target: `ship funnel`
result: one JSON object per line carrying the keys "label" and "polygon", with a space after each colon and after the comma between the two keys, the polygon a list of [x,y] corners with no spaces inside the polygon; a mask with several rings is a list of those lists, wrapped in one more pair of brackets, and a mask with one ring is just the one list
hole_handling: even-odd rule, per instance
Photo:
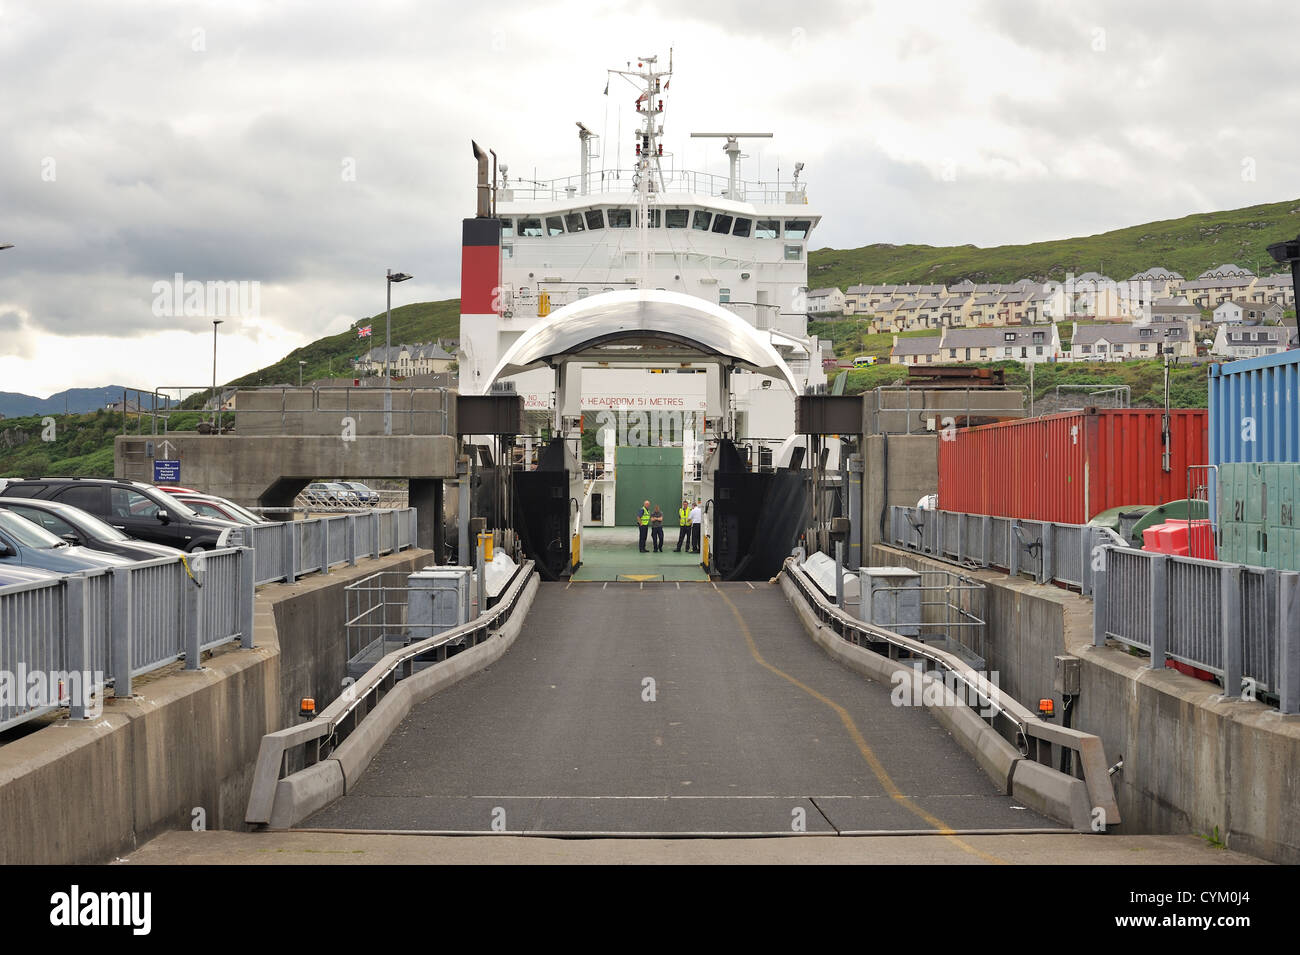
{"label": "ship funnel", "polygon": [[489,177],[488,154],[481,149],[476,142],[471,141],[474,156],[478,165],[477,196],[477,208],[476,217],[481,218],[491,218],[491,186]]}

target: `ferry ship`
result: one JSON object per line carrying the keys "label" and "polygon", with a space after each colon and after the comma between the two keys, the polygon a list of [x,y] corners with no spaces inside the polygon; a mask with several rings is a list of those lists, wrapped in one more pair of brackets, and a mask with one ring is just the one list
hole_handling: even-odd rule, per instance
{"label": "ferry ship", "polygon": [[[608,71],[607,94],[618,95],[622,83],[638,121],[631,145],[632,168],[599,168],[601,137],[577,122],[578,174],[538,182],[511,176],[510,157],[491,155],[490,181],[484,174],[490,152],[474,147],[480,162],[479,221],[499,224],[499,232],[483,242],[499,251],[474,265],[475,243],[466,219],[458,384],[464,396],[511,389],[523,396],[525,409],[560,424],[571,437],[576,429],[599,427],[605,460],[585,463],[579,508],[582,526],[627,524],[644,494],[617,495],[619,459],[627,446],[679,447],[680,487],[660,495],[669,502],[701,496],[706,489],[705,457],[725,437],[753,471],[769,468],[794,429],[794,395],[825,385],[822,343],[807,329],[808,249],[821,215],[809,204],[802,163],[795,163],[787,180],[746,180],[741,172],[744,144],[773,136],[769,132],[693,131],[689,136],[717,141],[729,162],[726,176],[682,168],[666,145],[665,122],[672,78],[671,52],[666,69],[651,55]],[[780,373],[751,366],[726,375],[725,386],[717,388],[718,369],[707,361],[589,362],[582,365],[579,407],[565,409],[554,368],[517,371],[508,362],[512,348],[561,316],[633,290],[662,292],[665,300],[682,302],[681,295],[738,319],[779,356]],[[482,272],[496,267],[489,303]],[[524,438],[531,450],[542,434]]]}

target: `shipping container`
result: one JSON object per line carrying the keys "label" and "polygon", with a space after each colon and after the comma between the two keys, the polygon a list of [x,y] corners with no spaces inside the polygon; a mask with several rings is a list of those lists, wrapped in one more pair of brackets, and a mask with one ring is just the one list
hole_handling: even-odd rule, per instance
{"label": "shipping container", "polygon": [[1165,468],[1164,412],[1158,409],[1090,410],[960,429],[948,440],[939,440],[939,507],[945,510],[1079,524],[1112,507],[1159,504],[1188,497],[1188,467],[1206,464],[1207,414],[1205,410],[1174,410],[1169,413],[1169,466]]}
{"label": "shipping container", "polygon": [[1241,462],[1300,462],[1300,351],[1294,350],[1210,366],[1208,379],[1209,433],[1209,463],[1216,465]]}

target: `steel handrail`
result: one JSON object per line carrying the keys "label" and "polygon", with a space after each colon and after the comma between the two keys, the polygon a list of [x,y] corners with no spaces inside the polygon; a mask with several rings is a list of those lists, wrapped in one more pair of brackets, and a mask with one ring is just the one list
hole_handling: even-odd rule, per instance
{"label": "steel handrail", "polygon": [[[339,725],[371,696],[379,691],[398,668],[420,655],[486,630],[490,631],[494,624],[503,623],[512,614],[527,583],[535,571],[535,561],[529,560],[520,565],[502,597],[495,606],[472,621],[389,653],[378,661],[336,699],[309,721],[264,735],[260,745],[246,818],[249,823],[269,823],[274,803],[276,785],[284,768],[284,754],[290,749],[316,742],[333,740],[336,745]],[[267,778],[274,765],[275,778]],[[318,753],[316,762],[328,754]]]}
{"label": "steel handrail", "polygon": [[[1106,819],[1113,823],[1119,821],[1120,815],[1109,779],[1105,774],[1106,764],[1101,741],[1096,735],[1046,722],[1010,696],[1005,696],[1006,706],[1002,705],[1004,694],[954,655],[880,627],[855,619],[829,601],[790,557],[786,559],[783,569],[797,588],[813,606],[821,619],[833,618],[842,629],[852,629],[876,642],[883,642],[925,658],[949,671],[983,701],[1017,728],[1018,739],[1031,737],[1068,748],[1080,755],[1079,764],[1093,805],[1104,810]],[[1028,758],[1028,754],[1021,748],[1022,755]]]}

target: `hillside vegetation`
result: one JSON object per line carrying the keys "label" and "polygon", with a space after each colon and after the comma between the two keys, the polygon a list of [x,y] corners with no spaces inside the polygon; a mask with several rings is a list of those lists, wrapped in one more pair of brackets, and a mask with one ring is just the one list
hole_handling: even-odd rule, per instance
{"label": "hillside vegetation", "polygon": [[821,249],[809,253],[809,287],[848,287],[855,284],[952,284],[962,280],[1009,283],[1022,278],[1063,281],[1068,273],[1100,272],[1120,281],[1151,267],[1162,266],[1192,279],[1209,268],[1231,262],[1265,275],[1282,270],[1265,250],[1268,245],[1300,233],[1300,199],[1144,224],[1091,236],[1027,244],[982,248],[970,245],[944,247],[877,244],[849,250]]}

